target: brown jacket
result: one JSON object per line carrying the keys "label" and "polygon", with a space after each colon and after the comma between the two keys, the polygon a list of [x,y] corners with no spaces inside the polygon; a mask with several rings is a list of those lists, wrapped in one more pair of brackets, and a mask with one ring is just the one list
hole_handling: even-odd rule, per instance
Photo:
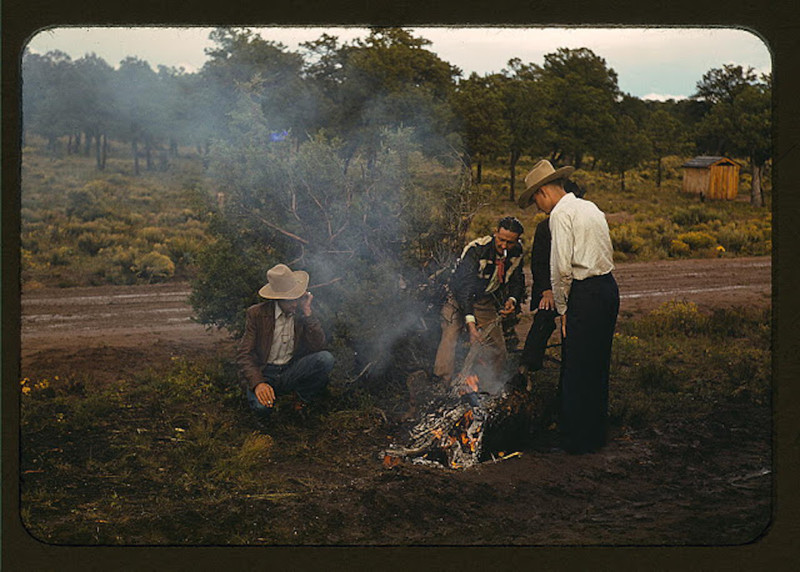
{"label": "brown jacket", "polygon": [[[271,346],[275,323],[275,301],[269,300],[252,306],[246,312],[246,320],[245,331],[240,341],[236,359],[239,369],[239,377],[242,387],[253,391],[256,385],[267,380],[261,371],[267,362]],[[294,358],[302,357],[311,353],[323,350],[325,345],[325,335],[318,318],[314,315],[306,317],[296,313],[295,320],[295,333],[293,353]]]}

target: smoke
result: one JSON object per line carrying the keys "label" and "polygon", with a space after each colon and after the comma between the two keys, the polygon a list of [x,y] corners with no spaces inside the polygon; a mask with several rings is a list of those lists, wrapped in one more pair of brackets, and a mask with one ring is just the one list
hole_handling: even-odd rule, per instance
{"label": "smoke", "polygon": [[[428,278],[442,261],[442,245],[460,250],[454,239],[463,232],[463,222],[452,203],[463,189],[455,135],[447,125],[453,114],[442,99],[417,83],[376,90],[374,75],[356,73],[348,77],[344,100],[338,100],[302,76],[302,57],[279,50],[265,50],[265,61],[248,61],[245,53],[210,61],[198,74],[164,68],[154,71],[147,62],[129,57],[114,69],[98,58],[60,62],[56,56],[26,58],[25,125],[55,128],[44,110],[64,118],[64,125],[91,123],[116,141],[141,143],[147,150],[191,144],[203,155],[221,219],[235,249],[228,254],[239,258],[238,269],[253,261],[266,265],[258,274],[279,261],[310,272],[312,284],[324,285],[313,293],[329,328],[342,343],[376,364],[376,370],[385,370],[405,357],[421,366],[438,344],[438,307],[433,303]],[[207,278],[228,307],[228,316],[241,316],[241,300],[247,300],[260,284],[232,295],[232,279],[213,268]],[[429,354],[396,355],[409,349],[408,340],[424,340]]]}

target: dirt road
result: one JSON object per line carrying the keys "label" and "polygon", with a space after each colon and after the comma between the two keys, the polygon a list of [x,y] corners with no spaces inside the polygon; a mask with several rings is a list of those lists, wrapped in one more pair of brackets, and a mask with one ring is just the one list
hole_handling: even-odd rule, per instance
{"label": "dirt road", "polygon": [[[25,293],[22,298],[22,346],[23,356],[46,349],[56,348],[98,346],[148,346],[162,342],[192,344],[200,346],[212,345],[226,338],[225,332],[210,330],[192,320],[192,310],[186,301],[190,291],[187,283],[153,285],[84,287],[66,289],[44,288]],[[771,263],[768,257],[664,261],[645,263],[618,264],[615,274],[620,288],[622,316],[649,310],[669,299],[686,299],[706,308],[728,305],[768,305],[771,297]]]}

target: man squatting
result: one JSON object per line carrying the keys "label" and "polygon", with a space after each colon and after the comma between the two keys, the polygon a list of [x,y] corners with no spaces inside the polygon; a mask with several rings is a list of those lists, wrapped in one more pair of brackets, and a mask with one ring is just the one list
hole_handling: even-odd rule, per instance
{"label": "man squatting", "polygon": [[266,300],[247,309],[245,330],[238,347],[237,362],[240,372],[240,381],[251,407],[263,420],[268,418],[277,396],[291,394],[296,396],[296,408],[301,409],[304,404],[314,400],[327,385],[334,360],[331,353],[324,350],[326,339],[319,319],[313,315],[312,306],[313,295],[307,291],[309,276],[305,271],[293,271],[285,264],[279,264],[267,271],[267,283],[259,291],[259,295]]}
{"label": "man squatting", "polygon": [[435,360],[433,375],[446,383],[452,383],[455,367],[455,353],[460,332],[466,323],[471,345],[488,343],[486,347],[490,373],[497,381],[503,375],[507,354],[500,320],[519,311],[525,298],[525,285],[522,267],[523,249],[519,239],[525,230],[520,221],[513,217],[505,217],[499,221],[498,226],[493,234],[476,239],[465,246],[448,284],[448,295],[441,312],[442,333]]}
{"label": "man squatting", "polygon": [[539,161],[525,178],[526,189],[517,202],[523,209],[534,202],[540,210],[550,215],[551,248],[550,253],[551,282],[556,310],[560,316],[562,339],[562,360],[560,384],[560,407],[559,428],[562,448],[569,453],[594,452],[605,444],[608,401],[608,385],[612,342],[619,308],[619,293],[613,274],[613,249],[605,215],[595,204],[565,192],[564,181],[575,170],[571,166],[555,170],[548,161]]}

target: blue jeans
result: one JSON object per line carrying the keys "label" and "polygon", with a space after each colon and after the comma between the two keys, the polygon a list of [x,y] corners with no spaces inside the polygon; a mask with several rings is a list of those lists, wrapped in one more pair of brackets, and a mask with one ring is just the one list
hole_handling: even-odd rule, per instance
{"label": "blue jeans", "polygon": [[[285,365],[266,365],[262,370],[267,381],[274,389],[276,396],[285,395],[294,391],[303,402],[311,401],[327,386],[329,379],[328,375],[333,367],[334,363],[334,356],[328,351],[320,351],[292,361]],[[261,404],[252,390],[247,390],[247,397],[250,408],[259,413],[268,414],[272,409]]]}

